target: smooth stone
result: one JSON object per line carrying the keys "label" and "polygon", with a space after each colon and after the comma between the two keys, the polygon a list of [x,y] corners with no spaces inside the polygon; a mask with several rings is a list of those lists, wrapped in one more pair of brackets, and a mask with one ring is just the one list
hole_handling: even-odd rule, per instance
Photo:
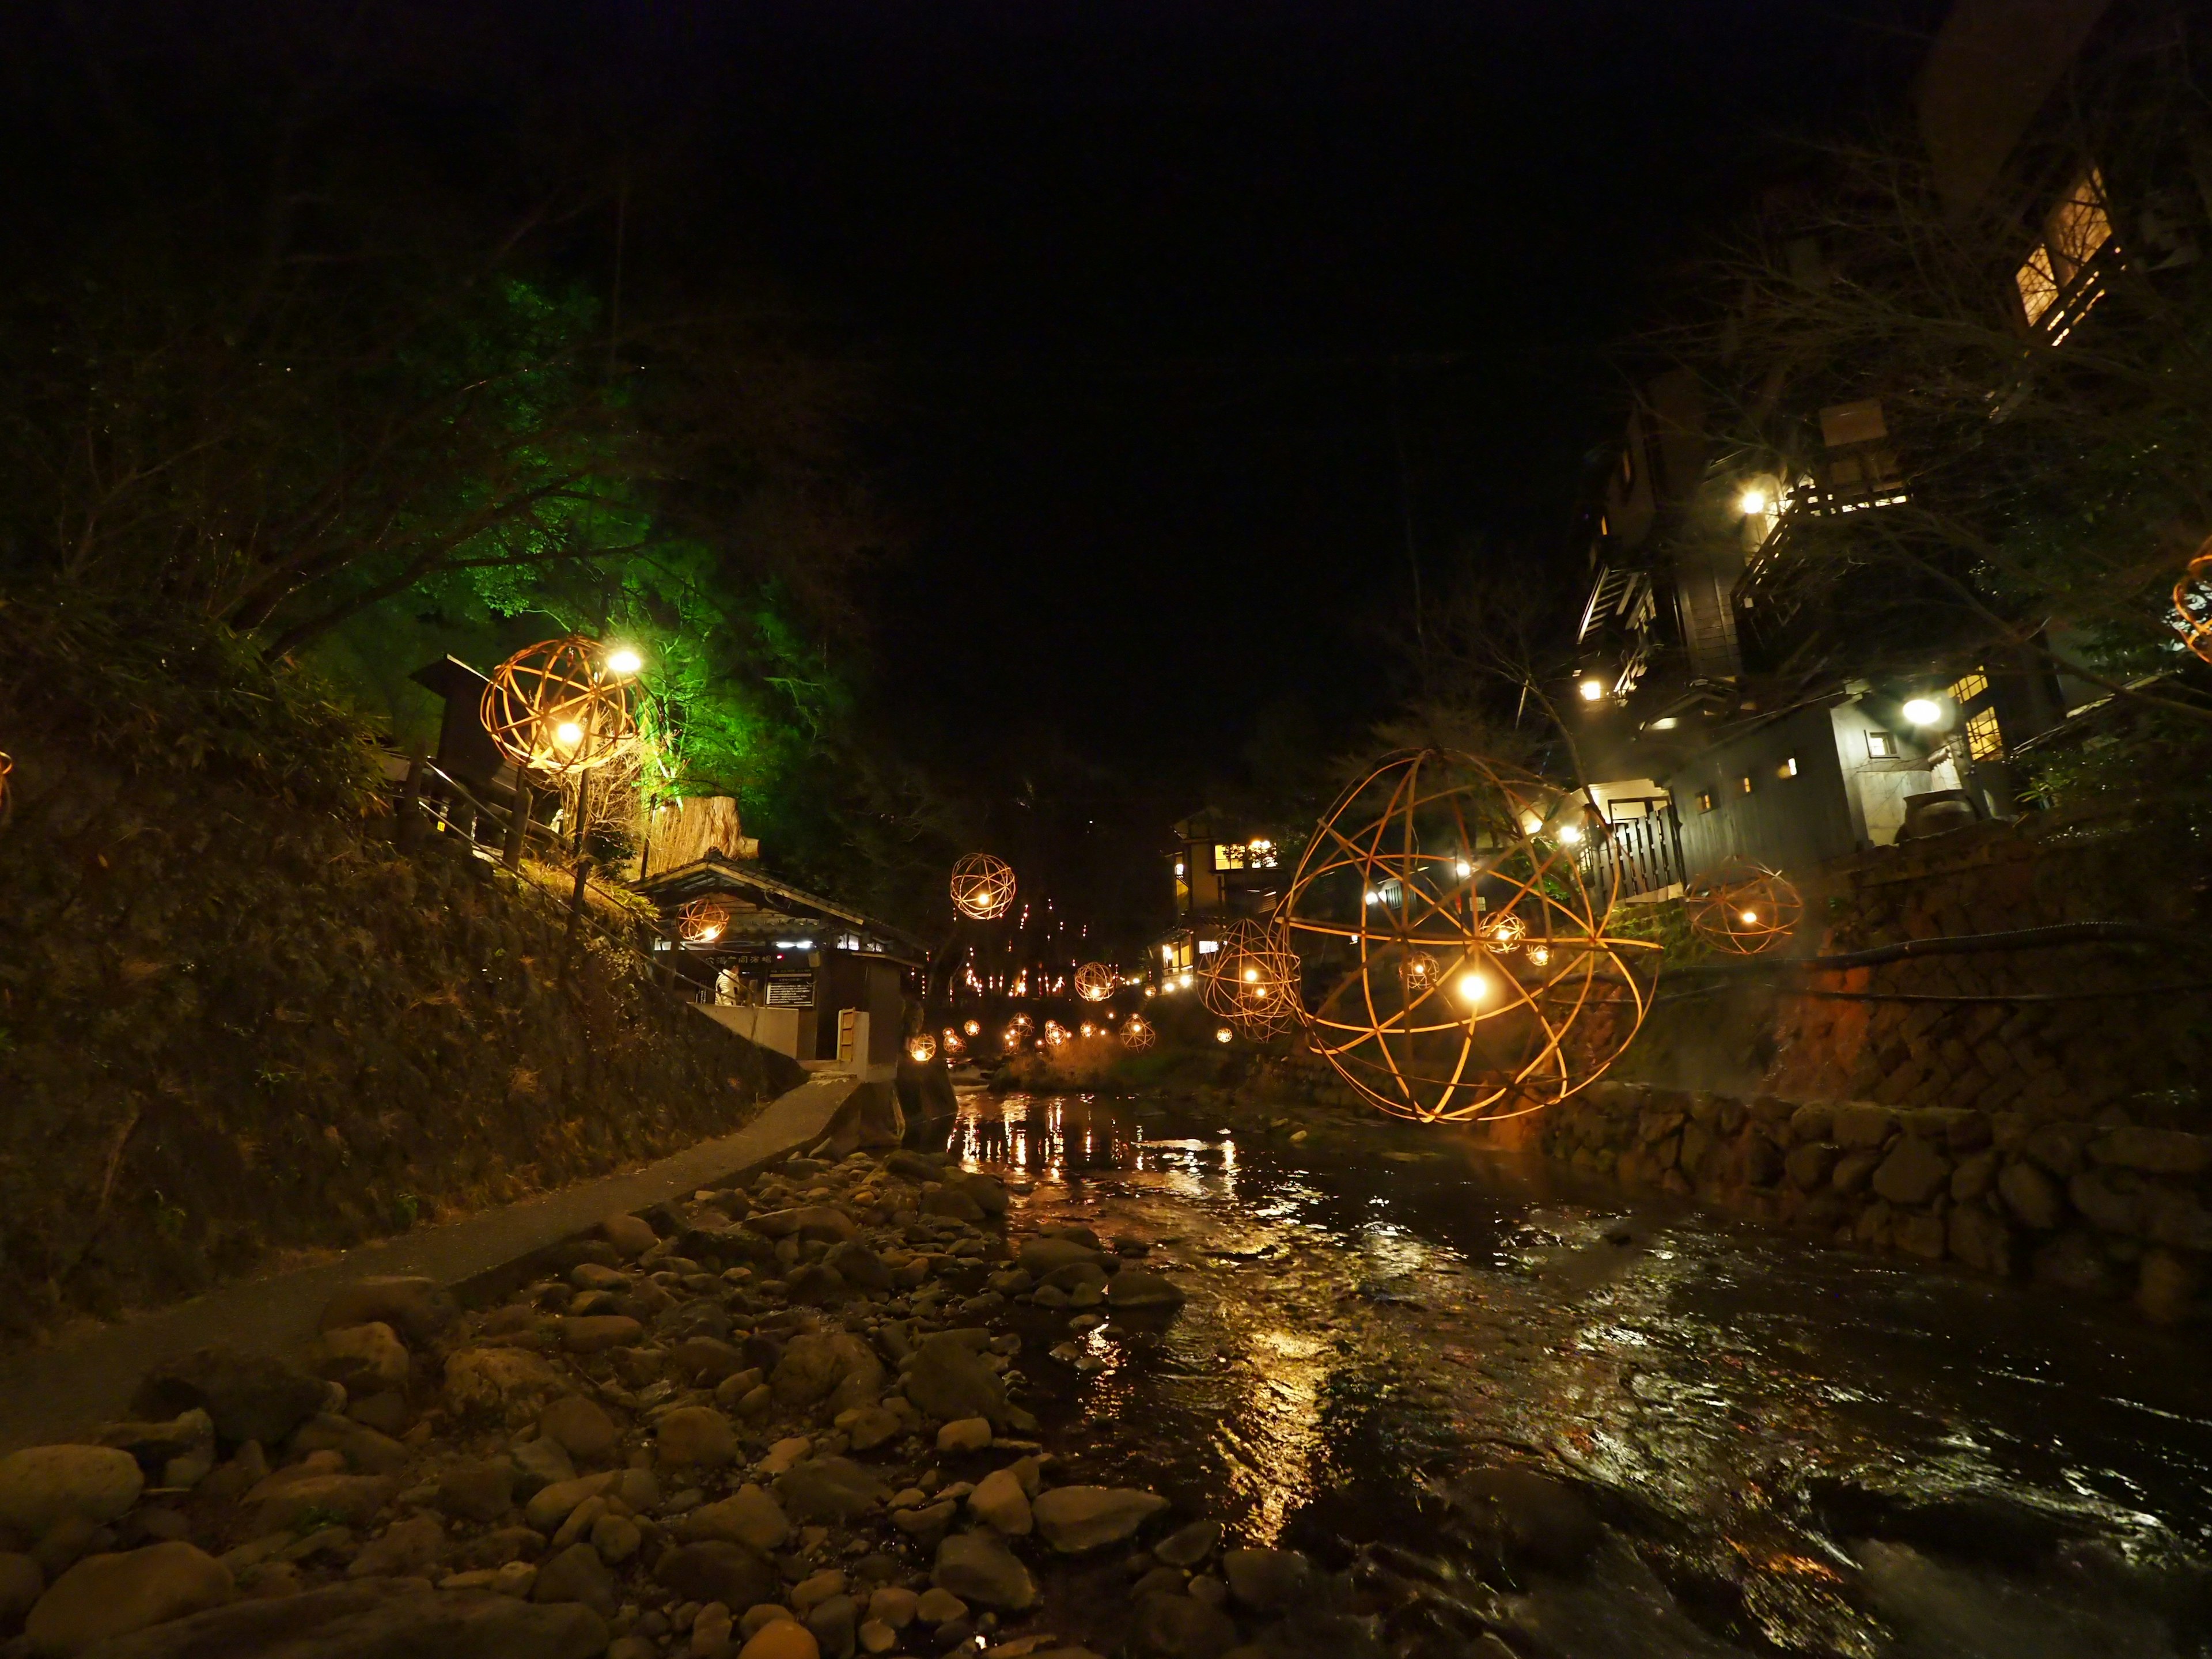
{"label": "smooth stone", "polygon": [[32,1608],[46,1588],[46,1575],[37,1561],[29,1555],[9,1552],[0,1552],[0,1630],[14,1629]]}
{"label": "smooth stone", "polygon": [[0,1459],[0,1528],[35,1540],[64,1519],[78,1518],[96,1528],[121,1516],[137,1502],[146,1483],[138,1462],[130,1452],[114,1448],[64,1444],[26,1448]]}
{"label": "smooth stone", "polygon": [[317,1322],[319,1332],[378,1322],[389,1326],[408,1344],[418,1346],[430,1341],[458,1316],[459,1307],[452,1294],[439,1282],[427,1277],[392,1275],[367,1277],[340,1288],[325,1304]]}
{"label": "smooth stone", "polygon": [[1235,1623],[1221,1610],[1187,1595],[1152,1594],[1139,1598],[1133,1636],[1135,1652],[1146,1659],[1222,1659],[1238,1642]]}
{"label": "smooth stone", "polygon": [[1055,1550],[1069,1554],[1115,1543],[1133,1535],[1147,1519],[1169,1507],[1166,1498],[1143,1490],[1074,1486],[1060,1487],[1040,1495],[1030,1506],[1039,1531]]}
{"label": "smooth stone", "polygon": [[692,1510],[681,1520],[680,1534],[689,1540],[717,1540],[736,1543],[765,1553],[781,1547],[791,1534],[791,1521],[775,1498],[757,1485],[749,1484],[727,1498]]}
{"label": "smooth stone", "polygon": [[937,1450],[942,1455],[978,1451],[987,1449],[994,1438],[992,1425],[987,1418],[980,1416],[948,1421],[939,1429],[936,1439]]}
{"label": "smooth stone", "polygon": [[738,1449],[734,1430],[724,1413],[708,1407],[687,1407],[668,1412],[659,1419],[656,1431],[656,1452],[661,1463],[719,1468],[735,1461]]}
{"label": "smooth stone", "polygon": [[621,1602],[620,1587],[596,1550],[588,1543],[577,1542],[559,1552],[540,1566],[531,1592],[531,1600],[540,1604],[571,1602],[583,1604],[605,1618],[612,1616]]}
{"label": "smooth stone", "polygon": [[[1169,1278],[1146,1269],[1126,1267],[1112,1278],[1106,1292],[1106,1301],[1115,1310],[1180,1308],[1187,1299],[1186,1293]],[[1071,1305],[1080,1305],[1079,1298],[1071,1296]]]}
{"label": "smooth stone", "polygon": [[1026,1566],[996,1540],[979,1532],[947,1536],[939,1545],[932,1575],[932,1583],[974,1604],[1019,1612],[1033,1605],[1037,1598],[1036,1587]]}
{"label": "smooth stone", "polygon": [[821,1647],[815,1635],[805,1626],[788,1618],[770,1622],[746,1641],[737,1659],[821,1659]]}
{"label": "smooth stone", "polygon": [[1019,1476],[1011,1468],[1001,1468],[986,1476],[968,1497],[968,1505],[973,1514],[1002,1534],[1009,1536],[1026,1535],[1033,1529],[1034,1519],[1030,1503]]}
{"label": "smooth stone", "polygon": [[475,1591],[434,1592],[411,1580],[369,1579],[269,1599],[250,1598],[101,1643],[85,1659],[433,1659],[433,1656],[475,1659],[595,1659],[609,1652],[607,1626],[597,1613],[580,1604],[535,1607],[509,1595]]}
{"label": "smooth stone", "polygon": [[1232,1594],[1240,1603],[1262,1612],[1279,1612],[1292,1607],[1307,1595],[1313,1577],[1308,1559],[1298,1552],[1260,1548],[1226,1551],[1222,1559],[1222,1570]]}
{"label": "smooth stone", "polygon": [[848,1522],[869,1510],[890,1497],[890,1488],[870,1471],[844,1457],[833,1456],[813,1459],[793,1466],[776,1479],[776,1495],[789,1515],[802,1522]]}
{"label": "smooth stone", "polygon": [[599,1225],[602,1235],[624,1258],[633,1260],[654,1248],[660,1241],[651,1224],[638,1217],[625,1213],[617,1213],[605,1218]]}
{"label": "smooth stone", "polygon": [[751,1607],[774,1598],[779,1584],[775,1570],[762,1554],[736,1544],[719,1540],[685,1544],[665,1553],[653,1569],[657,1580],[686,1599],[702,1602],[720,1601],[726,1606]]}
{"label": "smooth stone", "polygon": [[511,1403],[563,1391],[568,1383],[541,1356],[523,1348],[466,1348],[449,1355],[445,1363],[443,1395],[449,1408],[459,1416],[503,1413]]}
{"label": "smooth stone", "polygon": [[125,1553],[88,1555],[60,1576],[39,1600],[26,1622],[26,1633],[35,1650],[73,1653],[104,1638],[122,1636],[225,1605],[235,1593],[230,1569],[194,1546],[179,1540]]}
{"label": "smooth stone", "polygon": [[611,1348],[635,1346],[643,1340],[643,1327],[637,1319],[623,1315],[608,1314],[565,1318],[561,1322],[562,1346],[568,1352],[581,1356],[599,1352]]}
{"label": "smooth stone", "polygon": [[568,1454],[589,1464],[612,1459],[618,1445],[617,1426],[605,1408],[596,1401],[580,1395],[568,1395],[548,1403],[538,1419],[539,1437],[561,1446]]}
{"label": "smooth stone", "polygon": [[537,1438],[516,1443],[509,1453],[510,1467],[517,1473],[520,1494],[526,1498],[549,1486],[560,1485],[579,1478],[572,1459],[561,1443],[541,1433]]}
{"label": "smooth stone", "polygon": [[272,1357],[237,1353],[217,1348],[204,1348],[178,1361],[155,1369],[141,1382],[131,1401],[131,1415],[143,1419],[169,1419],[197,1407],[209,1412],[220,1442],[231,1446],[254,1440],[264,1447],[275,1447],[324,1407],[329,1393],[322,1381]]}
{"label": "smooth stone", "polygon": [[1170,1534],[1151,1550],[1155,1559],[1168,1565],[1186,1569],[1196,1566],[1219,1543],[1224,1529],[1220,1521],[1207,1519],[1193,1522]]}
{"label": "smooth stone", "polygon": [[969,1611],[969,1605],[949,1589],[933,1587],[922,1592],[914,1604],[912,1613],[924,1623],[933,1626],[967,1618]]}
{"label": "smooth stone", "polygon": [[514,1504],[514,1471],[511,1465],[500,1460],[480,1460],[448,1468],[441,1478],[435,1501],[441,1510],[459,1518],[487,1523],[502,1516]]}
{"label": "smooth stone", "polygon": [[315,1343],[313,1362],[317,1375],[342,1384],[351,1393],[377,1393],[404,1388],[408,1381],[411,1361],[409,1351],[393,1328],[380,1322],[325,1330]]}

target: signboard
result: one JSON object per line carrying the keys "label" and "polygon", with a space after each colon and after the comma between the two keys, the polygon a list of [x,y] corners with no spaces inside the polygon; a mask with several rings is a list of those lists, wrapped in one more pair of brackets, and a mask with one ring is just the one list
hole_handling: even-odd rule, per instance
{"label": "signboard", "polygon": [[807,973],[772,975],[769,980],[767,990],[767,1006],[776,1007],[811,1008],[814,1005],[814,974]]}

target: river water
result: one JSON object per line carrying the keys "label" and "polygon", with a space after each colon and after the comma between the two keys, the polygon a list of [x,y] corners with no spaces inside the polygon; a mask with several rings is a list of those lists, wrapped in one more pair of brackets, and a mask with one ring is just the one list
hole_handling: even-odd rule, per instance
{"label": "river water", "polygon": [[[950,1147],[964,1163],[1028,1182],[1027,1218],[1142,1243],[1191,1293],[1174,1320],[1115,1318],[1076,1337],[1081,1370],[1042,1352],[1066,1340],[1066,1316],[1035,1309],[1022,1367],[1054,1444],[1073,1448],[1076,1478],[1145,1485],[1225,1522],[1238,1542],[1303,1550],[1330,1572],[1345,1619],[1313,1624],[1316,1652],[1553,1654],[1586,1659],[1757,1654],[2096,1658],[2211,1653],[2212,1345],[2038,1291],[1803,1243],[1666,1201],[1633,1202],[1537,1161],[1472,1150],[1454,1133],[1384,1121],[1319,1128],[1293,1144],[1288,1126],[1232,1127],[1214,1109],[1177,1102],[965,1093]],[[1565,1517],[1539,1502],[1516,1538],[1502,1540],[1477,1470],[1534,1468],[1569,1483]],[[1115,1592],[1113,1566],[1068,1576],[1058,1593],[1096,1609]]]}

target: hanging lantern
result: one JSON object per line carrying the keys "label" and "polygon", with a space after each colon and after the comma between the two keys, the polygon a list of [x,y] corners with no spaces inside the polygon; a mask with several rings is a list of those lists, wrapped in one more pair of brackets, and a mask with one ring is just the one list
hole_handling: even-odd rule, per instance
{"label": "hanging lantern", "polygon": [[970,1019],[964,1023],[963,1029],[968,1036],[972,1037],[981,1035],[981,1024],[977,1020]]}
{"label": "hanging lantern", "polygon": [[1140,1052],[1152,1046],[1156,1035],[1152,1028],[1140,1018],[1133,1016],[1121,1030],[1120,1038],[1124,1046],[1132,1050]]}
{"label": "hanging lantern", "polygon": [[694,945],[708,945],[718,940],[726,931],[732,921],[732,913],[726,901],[714,897],[706,897],[689,902],[681,907],[677,915],[678,935],[682,943]]}
{"label": "hanging lantern", "polygon": [[2212,539],[2208,539],[2193,558],[2172,591],[2176,616],[2174,625],[2186,647],[2203,660],[2212,664]]}
{"label": "hanging lantern", "polygon": [[1258,1041],[1289,1028],[1297,1021],[1297,959],[1267,925],[1247,918],[1230,925],[1215,952],[1201,957],[1201,999],[1207,1009]]}
{"label": "hanging lantern", "polygon": [[1048,1020],[1043,1030],[1043,1040],[1048,1048],[1057,1048],[1069,1041],[1069,1033],[1055,1021]]}
{"label": "hanging lantern", "polygon": [[[1546,831],[1562,792],[1527,774],[1466,754],[1431,750],[1395,756],[1341,795],[1319,824],[1278,911],[1279,928],[1317,995],[1305,1006],[1308,1042],[1363,1097],[1384,1112],[1426,1122],[1520,1115],[1559,1102],[1600,1077],[1636,1033],[1648,1005],[1657,947],[1617,933],[1609,908],[1588,891],[1572,848]],[[1499,930],[1510,919],[1510,951]]]}
{"label": "hanging lantern", "polygon": [[1079,995],[1086,1001],[1103,1001],[1111,995],[1118,982],[1118,975],[1103,963],[1094,962],[1083,964],[1075,971],[1074,986]]}
{"label": "hanging lantern", "polygon": [[1224,1025],[1217,1029],[1214,1034],[1217,1043],[1228,1044],[1233,1040],[1234,1033],[1231,1027]]}
{"label": "hanging lantern", "polygon": [[1778,872],[1733,857],[1686,884],[1684,900],[1692,931],[1701,940],[1717,950],[1741,955],[1755,955],[1774,947],[1790,937],[1802,915],[1802,900],[1797,887]]}
{"label": "hanging lantern", "polygon": [[938,1052],[938,1045],[935,1038],[927,1032],[917,1032],[909,1038],[907,1044],[907,1052],[909,1058],[917,1064],[927,1063],[934,1058]]}
{"label": "hanging lantern", "polygon": [[988,854],[976,853],[963,856],[952,867],[950,886],[951,897],[957,909],[963,915],[977,921],[993,920],[1006,913],[1014,900],[1017,883],[1013,870],[1004,861]]}
{"label": "hanging lantern", "polygon": [[[489,678],[479,710],[482,725],[502,753],[523,770],[553,778],[578,774],[614,760],[628,750],[636,733],[629,696],[635,674],[634,654],[611,653],[587,636],[572,635],[532,645],[500,665]],[[624,672],[610,658],[617,654],[629,671]]]}
{"label": "hanging lantern", "polygon": [[964,1050],[965,1043],[957,1031],[950,1026],[943,1031],[941,1048],[948,1056],[958,1054]]}

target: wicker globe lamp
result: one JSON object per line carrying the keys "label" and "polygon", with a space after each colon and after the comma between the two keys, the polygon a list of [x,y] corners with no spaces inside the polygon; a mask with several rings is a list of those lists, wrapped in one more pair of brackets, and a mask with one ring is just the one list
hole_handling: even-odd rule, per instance
{"label": "wicker globe lamp", "polygon": [[1259,1041],[1291,1029],[1297,1021],[1298,960],[1273,929],[1260,921],[1246,919],[1230,925],[1217,951],[1201,958],[1200,994],[1206,1007],[1250,1037]]}
{"label": "wicker globe lamp", "polygon": [[2185,647],[2202,660],[2212,664],[2212,539],[2207,539],[2175,586],[2173,598],[2176,614],[2174,625]]}
{"label": "wicker globe lamp", "polygon": [[1083,963],[1075,972],[1074,987],[1079,997],[1085,1001],[1096,1002],[1103,1001],[1111,995],[1118,982],[1118,976],[1113,969],[1102,962]]}
{"label": "wicker globe lamp", "polygon": [[678,939],[685,944],[707,945],[716,941],[726,932],[732,920],[732,913],[727,904],[719,898],[707,897],[685,902],[678,911],[676,920]]}
{"label": "wicker globe lamp", "polygon": [[1133,1052],[1141,1052],[1151,1048],[1156,1040],[1156,1034],[1152,1027],[1139,1017],[1133,1016],[1122,1027],[1119,1035],[1122,1045]]}
{"label": "wicker globe lamp", "polygon": [[1466,1121],[1518,1116],[1554,1105],[1598,1079],[1636,1034],[1649,1005],[1657,946],[1620,933],[1608,903],[1587,886],[1572,847],[1547,829],[1565,799],[1561,791],[1516,769],[1464,753],[1430,749],[1395,755],[1341,794],[1318,825],[1277,913],[1280,935],[1303,966],[1308,1042],[1363,1097],[1387,1114],[1422,1121]]}
{"label": "wicker globe lamp", "polygon": [[1716,950],[1738,955],[1756,955],[1775,947],[1790,937],[1802,915],[1803,903],[1799,890],[1780,872],[1733,857],[1687,883],[1684,893],[1685,905],[1694,935]]}
{"label": "wicker globe lamp", "polygon": [[1014,872],[1006,862],[987,853],[974,853],[959,859],[951,868],[949,894],[957,911],[972,920],[988,921],[1004,915],[1012,907],[1017,887]]}
{"label": "wicker globe lamp", "polygon": [[526,772],[556,779],[593,769],[626,753],[636,734],[629,695],[635,680],[635,659],[625,659],[625,672],[614,665],[615,653],[585,635],[570,635],[532,645],[500,664],[489,676],[478,710],[483,725],[501,752]]}

